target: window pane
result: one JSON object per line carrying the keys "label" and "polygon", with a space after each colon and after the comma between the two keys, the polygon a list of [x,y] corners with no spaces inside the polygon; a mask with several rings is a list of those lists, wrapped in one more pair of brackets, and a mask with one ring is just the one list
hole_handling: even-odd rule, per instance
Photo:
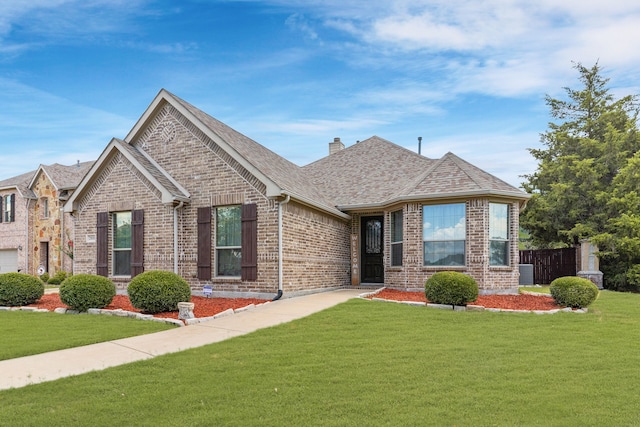
{"label": "window pane", "polygon": [[395,243],[391,245],[391,265],[394,266],[402,266],[403,250],[403,244],[401,243]]}
{"label": "window pane", "polygon": [[490,242],[490,265],[508,265],[508,255],[509,241],[502,241],[496,240]]}
{"label": "window pane", "polygon": [[509,238],[508,233],[508,205],[502,204],[490,203],[490,239],[501,239],[505,240]]}
{"label": "window pane", "polygon": [[466,235],[465,210],[465,203],[458,204],[434,205],[423,206],[423,238],[425,241],[436,240],[440,241],[447,240],[464,240]]}
{"label": "window pane", "polygon": [[424,265],[429,266],[465,266],[465,241],[428,241],[424,243]]}
{"label": "window pane", "polygon": [[368,254],[378,254],[382,253],[382,224],[380,220],[374,219],[367,219],[366,222],[365,245],[365,252]]}
{"label": "window pane", "polygon": [[227,246],[241,246],[241,211],[240,206],[234,206],[232,207],[221,207],[216,209],[216,246],[222,247]]}
{"label": "window pane", "polygon": [[391,213],[391,242],[402,242],[403,238],[403,211],[399,210]]}
{"label": "window pane", "polygon": [[5,209],[4,210],[4,221],[7,222],[12,222],[11,213],[11,197],[12,196],[8,195],[4,197],[4,205]]}
{"label": "window pane", "polygon": [[218,249],[217,252],[217,276],[241,276],[241,253],[240,249]]}
{"label": "window pane", "polygon": [[131,212],[120,212],[114,214],[114,232],[113,247],[118,248],[131,249]]}
{"label": "window pane", "polygon": [[114,256],[114,261],[113,274],[117,276],[130,276],[131,254],[131,250],[119,250],[113,252]]}

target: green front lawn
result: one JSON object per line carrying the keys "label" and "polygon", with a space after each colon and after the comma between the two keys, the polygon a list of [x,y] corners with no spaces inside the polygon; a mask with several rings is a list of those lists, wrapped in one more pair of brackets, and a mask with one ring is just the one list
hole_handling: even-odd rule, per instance
{"label": "green front lawn", "polygon": [[8,359],[47,352],[139,335],[175,328],[176,327],[164,323],[154,322],[118,317],[91,315],[65,315],[54,313],[37,313],[22,311],[0,311],[0,360]]}
{"label": "green front lawn", "polygon": [[401,426],[408,425],[507,426],[565,426],[640,425],[640,350],[640,295],[603,292],[587,314],[561,313],[551,315],[481,312],[457,312],[365,300],[353,300],[312,316],[212,345],[76,377],[0,392],[0,420],[8,425],[106,425],[169,426],[179,425],[342,426]]}

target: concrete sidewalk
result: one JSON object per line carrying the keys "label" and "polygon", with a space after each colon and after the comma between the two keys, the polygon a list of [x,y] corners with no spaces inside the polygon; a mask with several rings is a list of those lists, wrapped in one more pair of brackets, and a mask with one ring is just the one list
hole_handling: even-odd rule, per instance
{"label": "concrete sidewalk", "polygon": [[107,368],[218,342],[264,328],[295,320],[323,310],[358,296],[366,291],[359,289],[344,289],[279,300],[260,305],[251,309],[197,324],[156,333],[19,358],[0,361],[0,390],[21,387]]}

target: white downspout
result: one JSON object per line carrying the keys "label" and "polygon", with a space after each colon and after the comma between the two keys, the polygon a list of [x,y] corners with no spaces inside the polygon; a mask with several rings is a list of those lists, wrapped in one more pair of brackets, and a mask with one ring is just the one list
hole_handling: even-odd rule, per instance
{"label": "white downspout", "polygon": [[283,206],[290,201],[290,196],[286,195],[285,199],[278,204],[278,293],[274,300],[280,299],[283,293]]}
{"label": "white downspout", "polygon": [[178,275],[178,249],[179,251],[178,244],[178,210],[185,204],[182,200],[178,205],[174,207],[173,211],[174,245],[174,273]]}

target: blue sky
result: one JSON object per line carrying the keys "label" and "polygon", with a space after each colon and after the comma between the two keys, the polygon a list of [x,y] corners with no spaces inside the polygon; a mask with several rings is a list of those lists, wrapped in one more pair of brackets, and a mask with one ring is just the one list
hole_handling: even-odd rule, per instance
{"label": "blue sky", "polygon": [[437,159],[449,151],[518,187],[522,180],[519,175],[534,172],[536,164],[526,148],[540,148],[539,135],[547,129],[549,118],[544,95],[563,97],[563,87],[579,87],[572,61],[591,67],[598,60],[616,96],[639,93],[640,37],[640,3],[623,0],[598,1],[590,0],[482,0],[366,0],[272,0],[268,1],[148,0],[0,0],[0,180],[36,169],[39,164],[67,164],[96,159],[113,136],[123,138],[162,87],[297,164],[304,165],[328,154],[328,143],[338,136],[347,146],[376,134],[417,152],[417,136],[422,136],[422,154]]}

